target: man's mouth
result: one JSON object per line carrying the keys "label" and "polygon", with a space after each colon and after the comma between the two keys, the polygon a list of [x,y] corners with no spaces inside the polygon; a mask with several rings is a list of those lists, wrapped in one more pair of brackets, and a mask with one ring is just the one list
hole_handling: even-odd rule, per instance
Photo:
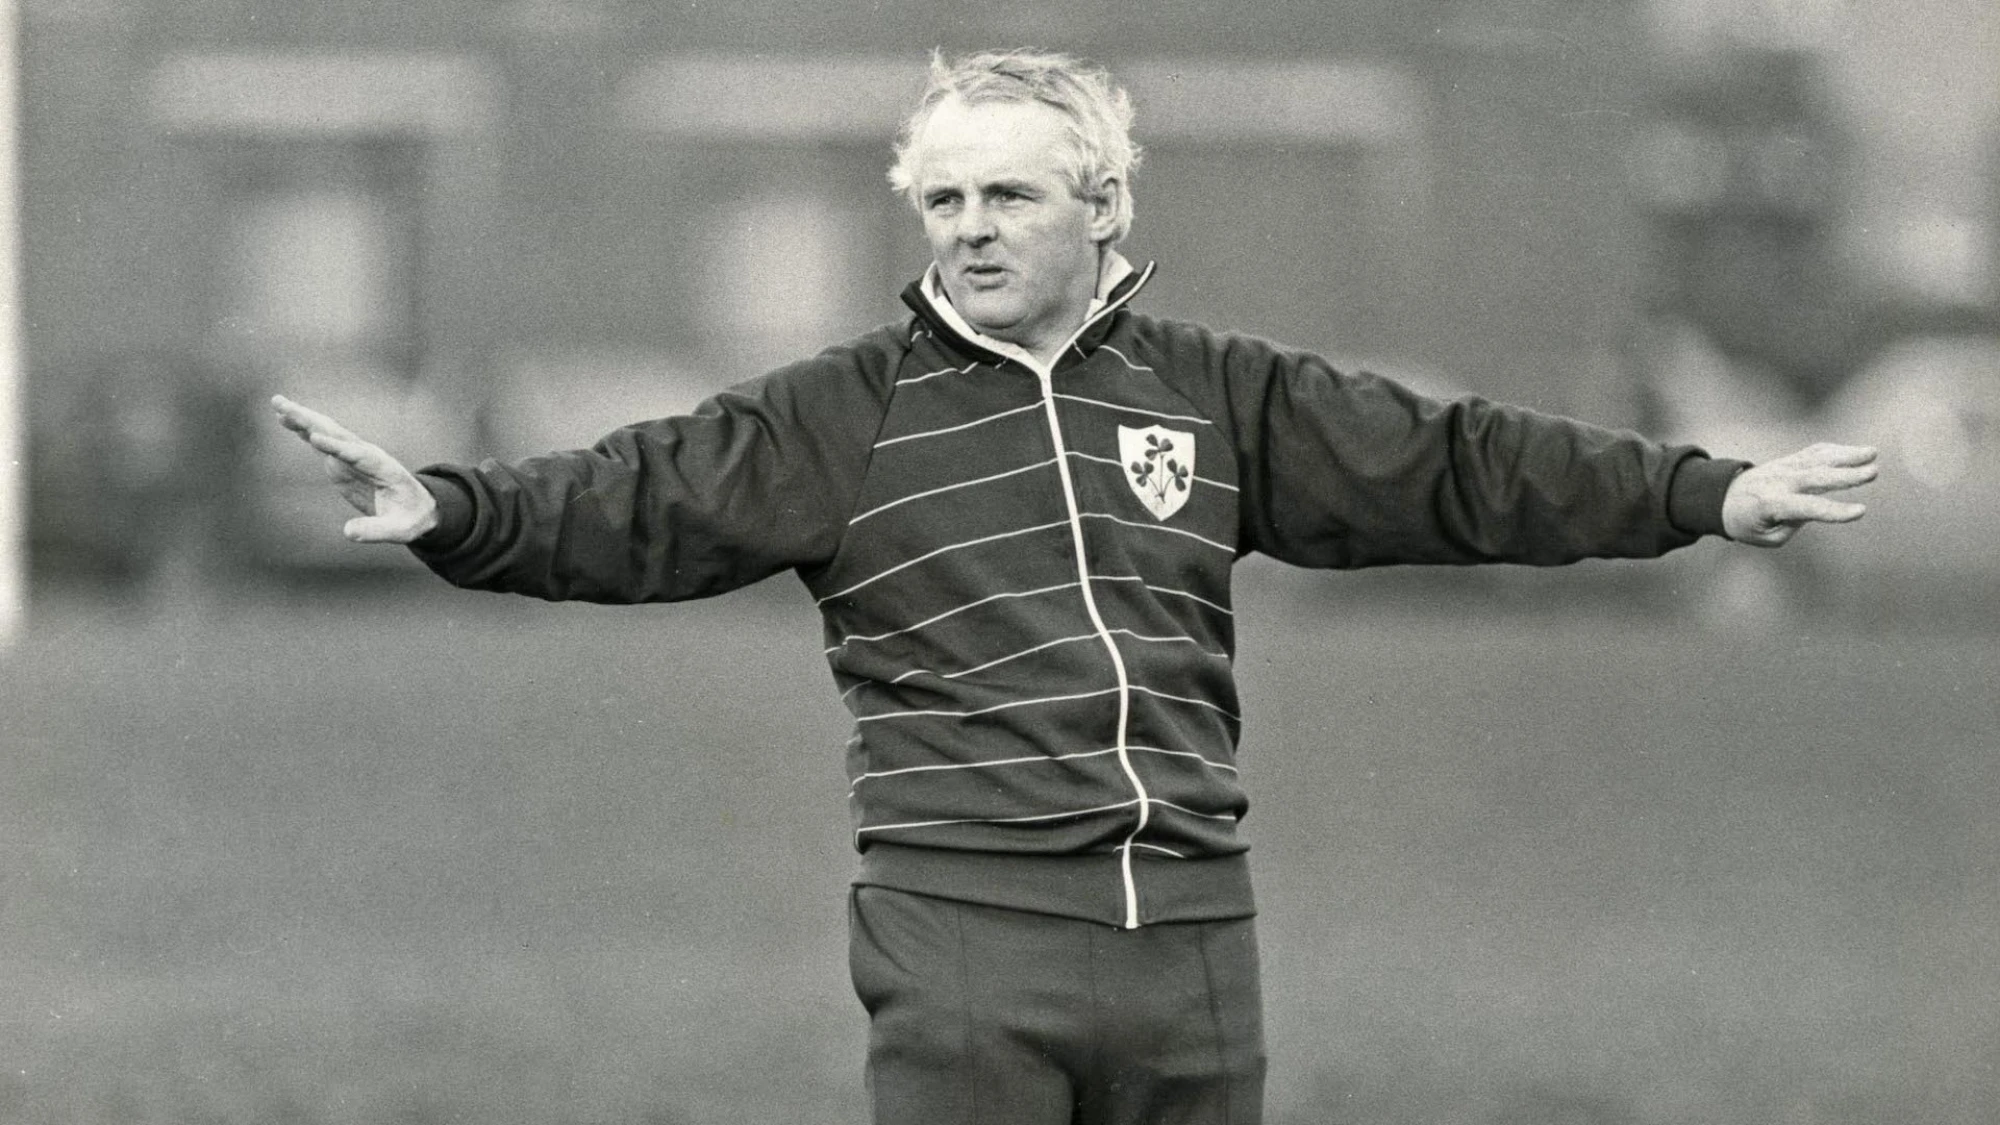
{"label": "man's mouth", "polygon": [[962,272],[968,279],[977,282],[989,282],[998,280],[1004,276],[1005,272],[1003,267],[989,263],[975,263],[963,267]]}

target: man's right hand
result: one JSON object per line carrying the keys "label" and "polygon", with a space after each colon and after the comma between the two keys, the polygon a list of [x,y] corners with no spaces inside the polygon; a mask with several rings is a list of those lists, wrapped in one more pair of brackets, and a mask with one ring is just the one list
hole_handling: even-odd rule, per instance
{"label": "man's right hand", "polygon": [[379,447],[360,438],[329,417],[278,395],[271,400],[280,422],[322,455],[327,474],[343,498],[363,515],[349,520],[343,529],[347,538],[358,543],[411,543],[439,524],[436,500],[415,475]]}

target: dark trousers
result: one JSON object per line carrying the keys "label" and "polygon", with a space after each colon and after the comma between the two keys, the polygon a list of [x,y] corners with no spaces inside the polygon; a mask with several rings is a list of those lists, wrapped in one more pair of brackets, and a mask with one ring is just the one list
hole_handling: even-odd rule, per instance
{"label": "dark trousers", "polygon": [[864,886],[853,889],[850,905],[850,964],[857,993],[871,1017],[867,1077],[876,1125],[1259,1125],[1265,1066],[1256,944],[1252,920],[1156,924],[1134,930]]}

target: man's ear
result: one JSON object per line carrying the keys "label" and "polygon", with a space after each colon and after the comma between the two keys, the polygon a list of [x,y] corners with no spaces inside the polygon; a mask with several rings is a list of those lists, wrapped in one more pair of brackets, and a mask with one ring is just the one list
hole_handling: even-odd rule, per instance
{"label": "man's ear", "polygon": [[1105,175],[1084,198],[1091,210],[1089,226],[1092,242],[1103,244],[1114,237],[1120,224],[1125,196],[1121,180],[1116,175]]}

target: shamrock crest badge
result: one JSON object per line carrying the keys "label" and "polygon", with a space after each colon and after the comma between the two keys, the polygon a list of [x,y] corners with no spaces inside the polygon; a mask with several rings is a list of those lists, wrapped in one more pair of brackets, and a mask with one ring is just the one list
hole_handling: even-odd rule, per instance
{"label": "shamrock crest badge", "polygon": [[1164,521],[1177,512],[1187,501],[1195,467],[1195,443],[1192,433],[1170,430],[1157,425],[1139,429],[1120,425],[1118,429],[1121,462],[1125,468],[1129,485],[1142,504],[1159,520]]}

